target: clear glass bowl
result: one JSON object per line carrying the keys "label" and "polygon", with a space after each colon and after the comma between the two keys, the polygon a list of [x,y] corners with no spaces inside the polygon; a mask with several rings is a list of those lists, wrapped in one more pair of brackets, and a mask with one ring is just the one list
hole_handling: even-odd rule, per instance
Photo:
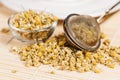
{"label": "clear glass bowl", "polygon": [[12,24],[12,21],[13,17],[17,14],[13,15],[8,19],[8,24],[14,38],[15,38],[23,42],[32,43],[36,43],[37,41],[37,43],[41,41],[45,41],[47,39],[52,35],[54,31],[56,26],[57,26],[57,23],[58,21],[53,22],[50,26],[37,30],[25,30],[17,28]]}

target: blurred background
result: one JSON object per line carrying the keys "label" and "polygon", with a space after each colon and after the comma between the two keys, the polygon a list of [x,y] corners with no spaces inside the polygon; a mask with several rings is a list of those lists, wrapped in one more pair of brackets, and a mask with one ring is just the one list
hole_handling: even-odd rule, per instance
{"label": "blurred background", "polygon": [[[26,10],[30,9],[41,10],[45,11],[50,12],[57,16],[61,19],[64,19],[68,14],[73,13],[85,14],[90,15],[95,17],[98,16],[102,15],[106,9],[107,9],[112,5],[119,1],[120,0],[0,0],[1,5],[2,4],[8,8],[17,12],[20,11]],[[111,11],[111,13],[119,9],[120,7],[120,6],[119,4],[116,8]]]}

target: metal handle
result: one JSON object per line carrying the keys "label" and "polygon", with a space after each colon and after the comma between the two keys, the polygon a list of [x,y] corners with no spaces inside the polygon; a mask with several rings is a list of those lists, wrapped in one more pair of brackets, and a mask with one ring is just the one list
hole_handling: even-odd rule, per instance
{"label": "metal handle", "polygon": [[101,23],[102,19],[114,8],[119,4],[120,4],[120,1],[117,2],[112,6],[106,10],[104,14],[97,19],[98,23]]}

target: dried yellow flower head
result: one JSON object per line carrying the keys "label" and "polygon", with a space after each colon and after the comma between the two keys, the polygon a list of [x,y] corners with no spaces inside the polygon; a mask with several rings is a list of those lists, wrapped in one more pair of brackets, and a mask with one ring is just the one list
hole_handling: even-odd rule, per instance
{"label": "dried yellow flower head", "polygon": [[17,70],[13,70],[10,72],[15,73],[17,72]]}
{"label": "dried yellow flower head", "polygon": [[55,72],[53,71],[51,71],[50,74],[55,74]]}
{"label": "dried yellow flower head", "polygon": [[8,28],[2,28],[1,31],[3,33],[7,33],[11,30]]}
{"label": "dried yellow flower head", "polygon": [[[115,62],[120,63],[120,47],[112,47],[108,46],[109,41],[107,41],[106,45],[104,45],[104,47],[99,48],[97,51],[93,52],[84,51],[78,50],[74,48],[67,45],[68,44],[66,38],[64,34],[63,34],[53,37],[45,42],[42,42],[38,44],[35,44],[19,48],[16,51],[16,48],[13,48],[13,51],[17,53],[23,58],[26,63],[25,65],[28,66],[39,66],[41,64],[50,64],[54,67],[58,66],[60,70],[68,70],[72,71],[85,72],[92,71],[96,73],[97,73],[101,72],[99,68],[97,68],[97,65],[100,64],[104,65],[110,68],[114,68]],[[104,41],[103,42],[102,44],[104,44]],[[51,73],[53,73],[52,71]]]}
{"label": "dried yellow flower head", "polygon": [[52,23],[58,20],[58,18],[57,17],[52,15],[53,14],[43,12],[39,12],[31,10],[27,10],[29,11],[25,11],[21,13],[16,14],[13,18],[12,21],[13,25],[17,28],[25,30],[37,30],[48,27],[52,24],[54,24]]}
{"label": "dried yellow flower head", "polygon": [[100,39],[105,39],[106,37],[106,33],[105,35],[102,31],[100,37],[102,38]]}

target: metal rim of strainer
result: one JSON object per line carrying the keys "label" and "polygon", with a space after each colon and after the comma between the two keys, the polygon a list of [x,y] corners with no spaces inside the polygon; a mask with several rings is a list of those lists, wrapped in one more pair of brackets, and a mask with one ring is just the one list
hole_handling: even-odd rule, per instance
{"label": "metal rim of strainer", "polygon": [[[69,42],[70,43],[75,47],[82,50],[93,51],[97,50],[99,47],[101,42],[100,37],[100,35],[98,35],[98,39],[99,38],[95,45],[93,46],[85,46],[80,43],[78,43],[75,39],[75,37],[71,35],[69,30],[68,27],[69,29],[68,22],[69,18],[73,16],[81,16],[78,14],[72,14],[68,15],[65,19],[63,23],[63,30],[64,28],[65,35],[67,38],[67,39]],[[83,14],[82,16],[84,16]],[[86,15],[85,14],[85,16],[86,16]],[[91,18],[92,18],[92,17],[91,16]],[[96,20],[96,22],[97,22],[97,21]]]}

